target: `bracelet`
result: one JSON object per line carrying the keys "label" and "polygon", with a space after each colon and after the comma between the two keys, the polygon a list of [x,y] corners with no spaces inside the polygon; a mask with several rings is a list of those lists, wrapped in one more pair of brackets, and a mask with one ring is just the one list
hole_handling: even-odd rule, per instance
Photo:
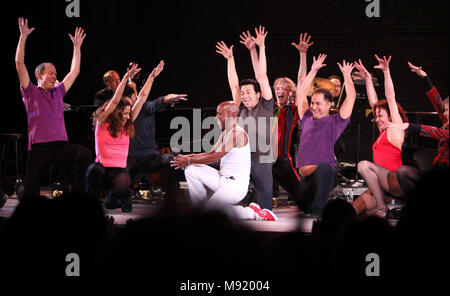
{"label": "bracelet", "polygon": [[188,166],[191,165],[190,158],[188,156],[187,160]]}

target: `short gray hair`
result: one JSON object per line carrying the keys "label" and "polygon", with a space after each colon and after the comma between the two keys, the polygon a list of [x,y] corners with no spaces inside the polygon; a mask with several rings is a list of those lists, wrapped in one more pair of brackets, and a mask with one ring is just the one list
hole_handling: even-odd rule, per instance
{"label": "short gray hair", "polygon": [[35,76],[37,80],[38,78],[38,73],[44,74],[43,73],[44,71],[46,66],[48,65],[52,65],[54,68],[54,64],[49,62],[45,62],[40,64],[35,68]]}

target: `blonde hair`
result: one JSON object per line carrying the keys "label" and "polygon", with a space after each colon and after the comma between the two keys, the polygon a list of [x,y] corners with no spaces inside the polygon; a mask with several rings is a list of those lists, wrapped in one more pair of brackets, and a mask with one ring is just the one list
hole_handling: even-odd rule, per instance
{"label": "blonde hair", "polygon": [[[296,94],[296,86],[295,84],[290,78],[286,77],[279,77],[274,81],[273,88],[275,90],[277,84],[284,83],[287,85],[287,90],[292,93],[292,98],[295,98]],[[290,100],[291,98],[291,97],[289,98]]]}

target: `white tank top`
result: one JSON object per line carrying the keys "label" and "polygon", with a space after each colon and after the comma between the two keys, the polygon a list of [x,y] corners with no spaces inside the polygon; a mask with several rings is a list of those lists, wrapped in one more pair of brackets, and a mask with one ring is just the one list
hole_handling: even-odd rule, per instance
{"label": "white tank top", "polygon": [[250,177],[251,159],[251,154],[248,136],[246,132],[241,127],[237,126],[228,132],[224,137],[223,143],[225,143],[228,137],[232,136],[232,131],[235,129],[239,129],[247,135],[247,144],[243,147],[239,148],[234,146],[221,160],[220,165],[220,172],[222,176],[229,177],[233,177],[237,180],[247,182],[249,182]]}

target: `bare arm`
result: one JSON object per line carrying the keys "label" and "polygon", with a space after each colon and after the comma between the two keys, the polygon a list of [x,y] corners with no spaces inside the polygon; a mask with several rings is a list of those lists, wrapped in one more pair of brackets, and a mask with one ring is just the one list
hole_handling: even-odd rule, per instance
{"label": "bare arm", "polygon": [[395,92],[393,82],[390,73],[389,67],[389,63],[391,59],[391,55],[387,60],[385,56],[381,60],[376,54],[375,57],[378,61],[379,65],[375,66],[374,68],[382,70],[384,75],[385,95],[388,102],[390,114],[391,114],[391,118],[393,123],[402,123],[403,121],[399,113],[395,97]]}
{"label": "bare arm", "polygon": [[343,119],[347,119],[351,116],[355,101],[356,97],[356,92],[353,81],[351,77],[351,73],[354,67],[353,63],[348,63],[344,60],[342,65],[338,63],[338,65],[343,75],[346,92],[346,97],[339,110],[340,115]]}
{"label": "bare arm", "polygon": [[372,109],[378,99],[373,83],[372,78],[372,76],[363,65],[360,59],[359,58],[359,63],[357,62],[354,63],[359,72],[358,74],[361,78],[365,79],[366,85],[366,91],[369,103]]}
{"label": "bare arm", "polygon": [[247,32],[242,32],[242,35],[240,35],[240,39],[241,39],[240,43],[245,45],[250,52],[252,65],[255,75],[255,77],[258,76],[259,66],[259,59],[255,44],[249,31],[245,31]]}
{"label": "bare arm", "polygon": [[301,34],[300,33],[299,44],[294,43],[290,43],[299,51],[300,57],[300,61],[298,74],[297,81],[297,85],[302,83],[306,76],[307,70],[307,51],[310,46],[314,44],[314,42],[309,43],[311,36],[310,36],[306,33],[303,34],[305,35]]}
{"label": "bare arm", "polygon": [[216,149],[214,149],[210,152],[195,154],[185,155],[177,157],[171,162],[171,166],[177,169],[185,167],[191,164],[205,164],[218,162],[226,155],[230,152],[232,148],[237,147],[242,147],[248,143],[248,139],[246,134],[240,130],[233,130],[233,135],[229,137],[223,143],[223,132],[219,140],[216,144],[220,143],[219,145],[215,145]]}
{"label": "bare arm", "polygon": [[239,106],[242,100],[241,98],[239,85],[239,81],[234,60],[233,51],[233,45],[228,48],[225,43],[222,41],[217,43],[216,48],[217,48],[216,52],[224,56],[227,60],[227,70],[228,80],[233,99],[234,102]]}
{"label": "bare arm", "polygon": [[122,97],[125,86],[127,84],[128,78],[133,76],[138,72],[141,70],[137,68],[137,64],[134,64],[131,69],[127,69],[127,72],[123,77],[114,94],[114,95],[107,106],[102,114],[99,119],[97,125],[100,125],[104,123],[108,117],[115,109],[120,101]]}
{"label": "bare arm", "polygon": [[300,119],[302,119],[304,114],[309,107],[308,104],[307,95],[309,91],[313,81],[317,74],[317,73],[321,68],[327,65],[322,63],[326,60],[326,54],[320,54],[317,60],[313,56],[313,63],[310,71],[301,84],[297,84],[296,101],[298,112]]}
{"label": "bare arm", "polygon": [[65,77],[62,82],[63,82],[65,87],[65,91],[68,92],[80,72],[81,54],[81,46],[86,36],[82,28],[77,27],[73,37],[70,33],[69,36],[73,44],[73,54],[70,71]]}
{"label": "bare arm", "polygon": [[267,100],[271,100],[273,98],[272,91],[267,74],[267,65],[265,49],[265,38],[268,32],[266,32],[264,27],[260,26],[258,31],[255,27],[256,38],[251,37],[259,48],[259,56],[258,71],[255,75],[258,82],[260,86],[261,92],[262,97]]}
{"label": "bare arm", "polygon": [[160,74],[163,69],[164,65],[164,61],[162,60],[161,60],[157,67],[153,69],[147,80],[142,88],[139,93],[136,101],[134,105],[133,106],[131,114],[131,120],[134,122],[138,115],[143,105],[147,99],[155,78]]}
{"label": "bare arm", "polygon": [[15,58],[16,69],[18,74],[19,81],[21,86],[25,89],[28,87],[30,80],[29,74],[26,67],[24,62],[25,52],[25,47],[27,38],[36,28],[28,28],[28,20],[23,18],[19,18],[18,23],[20,32],[20,36],[16,51]]}

